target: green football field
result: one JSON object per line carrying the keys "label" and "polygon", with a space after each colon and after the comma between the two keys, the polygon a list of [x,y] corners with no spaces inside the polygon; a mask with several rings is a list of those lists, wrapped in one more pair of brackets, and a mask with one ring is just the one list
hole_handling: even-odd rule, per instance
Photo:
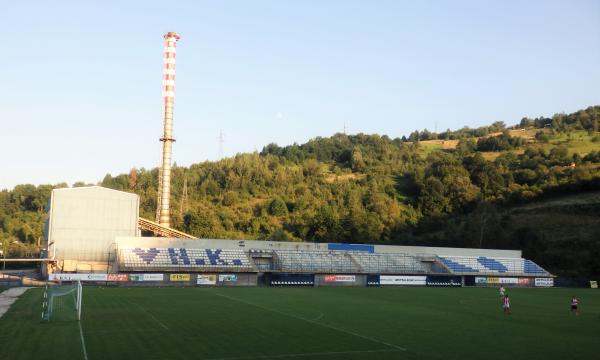
{"label": "green football field", "polygon": [[[106,288],[85,287],[84,291],[82,322],[62,321],[40,322],[42,289],[33,289],[24,294],[0,320],[0,359],[203,359],[208,360],[299,359],[598,359],[600,349],[600,291],[589,289],[508,289],[512,299],[513,315],[503,316],[497,289],[471,288]],[[581,313],[578,318],[569,313],[569,303],[571,294],[576,294],[581,300]]]}

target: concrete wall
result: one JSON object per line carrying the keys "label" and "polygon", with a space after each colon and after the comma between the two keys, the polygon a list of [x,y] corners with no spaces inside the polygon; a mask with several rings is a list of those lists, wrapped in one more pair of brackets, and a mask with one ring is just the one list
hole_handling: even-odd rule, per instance
{"label": "concrete wall", "polygon": [[[115,240],[120,248],[151,247],[174,247],[197,248],[245,249],[246,250],[255,249],[278,250],[315,250],[328,251],[328,243],[286,242],[263,241],[251,240],[240,240],[194,239],[154,238],[143,238],[119,237]],[[503,250],[459,248],[433,247],[405,246],[374,245],[374,253],[403,253],[413,255],[421,255],[428,254],[433,255],[482,256],[515,258],[521,258],[521,250]]]}
{"label": "concrete wall", "polygon": [[57,189],[52,191],[48,222],[47,233],[48,257],[55,257],[59,262],[73,260],[79,261],[104,262],[109,261],[109,252],[114,249],[114,244],[116,236],[128,236],[132,237],[138,235],[138,225],[139,197],[134,194],[94,186],[88,187]]}

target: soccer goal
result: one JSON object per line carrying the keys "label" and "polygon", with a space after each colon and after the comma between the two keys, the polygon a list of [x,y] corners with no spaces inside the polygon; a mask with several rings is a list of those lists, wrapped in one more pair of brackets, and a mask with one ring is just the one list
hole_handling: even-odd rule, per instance
{"label": "soccer goal", "polygon": [[78,281],[72,285],[46,286],[43,297],[42,312],[42,320],[51,321],[72,321],[76,320],[79,321],[81,317],[82,297],[82,289],[81,282]]}

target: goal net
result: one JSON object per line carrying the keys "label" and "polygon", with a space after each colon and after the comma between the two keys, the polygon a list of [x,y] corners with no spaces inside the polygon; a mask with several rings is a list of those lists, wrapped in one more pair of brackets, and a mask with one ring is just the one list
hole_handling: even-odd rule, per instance
{"label": "goal net", "polygon": [[80,320],[81,315],[82,295],[82,289],[81,282],[78,281],[72,285],[46,286],[43,297],[42,314],[42,319],[48,321],[71,321]]}

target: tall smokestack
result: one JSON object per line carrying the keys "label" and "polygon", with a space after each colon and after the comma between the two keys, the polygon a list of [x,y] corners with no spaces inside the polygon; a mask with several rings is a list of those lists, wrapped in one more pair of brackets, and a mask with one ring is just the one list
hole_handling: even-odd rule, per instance
{"label": "tall smokestack", "polygon": [[175,140],[173,137],[173,115],[174,99],[175,81],[176,43],[181,37],[175,32],[169,32],[164,35],[165,42],[164,47],[163,97],[163,110],[164,130],[162,138],[159,140],[163,143],[162,148],[161,166],[159,173],[159,186],[157,210],[157,222],[162,226],[170,227],[170,187],[172,152],[172,145]]}

